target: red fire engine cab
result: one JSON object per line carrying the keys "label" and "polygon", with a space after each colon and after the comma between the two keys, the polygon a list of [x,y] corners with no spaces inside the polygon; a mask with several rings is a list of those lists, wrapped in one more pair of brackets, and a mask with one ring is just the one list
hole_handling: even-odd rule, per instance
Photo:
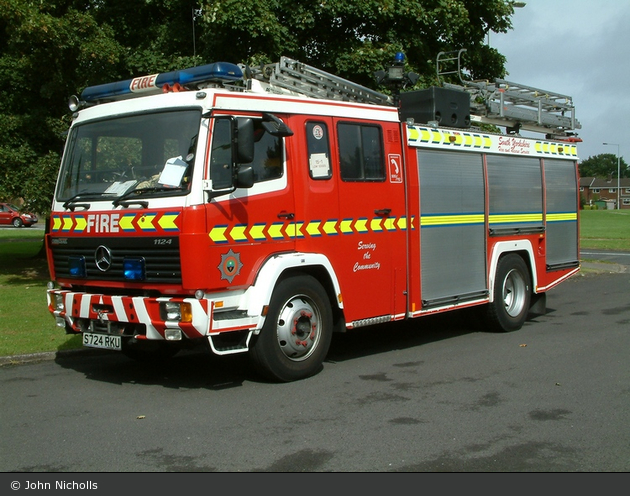
{"label": "red fire engine cab", "polygon": [[[81,333],[84,346],[118,350],[137,359],[167,358],[190,344],[204,343],[217,355],[248,352],[260,372],[275,381],[293,381],[320,371],[334,332],[477,306],[490,330],[519,330],[533,305],[544,308],[546,292],[579,271],[577,145],[562,138],[577,125],[568,107],[547,92],[541,98],[522,86],[483,88],[487,104],[481,113],[471,105],[470,89],[438,87],[403,93],[396,99],[284,57],[279,63],[257,69],[222,62],[92,87],[71,100],[73,118],[60,169],[46,242],[50,274],[48,305],[58,325],[70,333]],[[484,132],[477,124],[492,120],[497,124],[546,133],[542,139]],[[499,97],[500,111],[491,110]]]}

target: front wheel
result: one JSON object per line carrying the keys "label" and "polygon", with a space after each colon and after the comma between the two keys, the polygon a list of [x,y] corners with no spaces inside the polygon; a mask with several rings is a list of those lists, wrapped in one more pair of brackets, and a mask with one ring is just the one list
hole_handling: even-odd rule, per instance
{"label": "front wheel", "polygon": [[324,289],[316,279],[308,275],[294,275],[279,282],[273,293],[265,322],[259,334],[253,338],[250,350],[250,355],[258,371],[267,378],[277,381],[288,382],[305,378],[317,373],[321,368],[331,343],[333,321],[330,301]]}
{"label": "front wheel", "polygon": [[15,228],[19,228],[22,227],[23,223],[22,219],[18,217],[17,217],[13,219],[12,224]]}
{"label": "front wheel", "polygon": [[500,258],[498,262],[494,286],[494,301],[489,304],[487,312],[487,322],[491,330],[504,332],[518,330],[525,322],[529,311],[531,296],[531,287],[530,276],[527,266],[521,257],[516,254],[509,254]]}

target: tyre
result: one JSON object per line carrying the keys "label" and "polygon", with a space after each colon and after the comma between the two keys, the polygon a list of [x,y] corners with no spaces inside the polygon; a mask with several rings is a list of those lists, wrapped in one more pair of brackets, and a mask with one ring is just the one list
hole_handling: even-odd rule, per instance
{"label": "tyre", "polygon": [[15,228],[19,228],[23,226],[23,222],[21,218],[17,217],[12,220],[12,224]]}
{"label": "tyre", "polygon": [[265,322],[259,334],[255,336],[250,347],[250,356],[258,372],[272,381],[287,382],[298,380],[311,376],[320,371],[331,344],[333,322],[331,303],[323,287],[314,277],[307,275],[294,275],[280,281],[274,290]]}
{"label": "tyre", "polygon": [[500,258],[497,267],[493,292],[494,301],[488,305],[486,320],[491,330],[502,332],[507,332],[520,329],[526,321],[531,299],[531,281],[529,271],[523,259],[518,254],[509,254]]}
{"label": "tyre", "polygon": [[181,349],[180,345],[176,343],[161,341],[132,341],[129,339],[123,339],[122,344],[122,353],[129,358],[138,361],[146,363],[161,363],[175,356]]}

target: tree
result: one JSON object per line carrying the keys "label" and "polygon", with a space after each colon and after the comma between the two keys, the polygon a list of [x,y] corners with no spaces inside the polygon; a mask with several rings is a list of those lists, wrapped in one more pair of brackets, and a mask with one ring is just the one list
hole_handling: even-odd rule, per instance
{"label": "tree", "polygon": [[[88,81],[98,78],[120,62],[121,51],[108,26],[99,26],[85,8],[88,2],[57,1],[47,2],[20,0],[0,0],[0,134],[3,138],[0,144],[0,197],[6,200],[24,198],[29,204],[29,208],[42,213],[49,211],[63,144],[63,133],[68,129],[69,117],[66,103],[69,96]],[[73,8],[74,3],[79,4],[83,11]]]}
{"label": "tree", "polygon": [[421,76],[420,85],[425,87],[436,84],[436,59],[439,52],[466,49],[464,64],[473,79],[505,77],[505,57],[484,43],[488,32],[507,32],[511,27],[512,3],[502,0],[426,0],[420,1],[388,0],[326,0],[319,2],[309,2],[302,0],[261,0],[254,3],[244,3],[238,0],[202,1],[202,53],[207,57],[219,53],[228,60],[248,63],[252,65],[277,61],[283,55],[305,62],[367,86],[374,87],[374,72],[388,67],[399,50],[407,56],[407,69]]}
{"label": "tree", "polygon": [[[597,177],[602,178],[617,177],[618,163],[617,154],[606,153],[590,157],[579,164],[580,177]],[[628,166],[621,156],[619,160],[620,177],[628,177]]]}
{"label": "tree", "polygon": [[464,64],[471,79],[505,77],[505,58],[485,43],[488,32],[507,32],[511,27],[512,3],[508,0],[325,0],[313,2],[301,0],[259,0],[253,3],[236,0],[0,0],[0,134],[0,200],[23,198],[31,202],[31,208],[45,215],[50,208],[56,175],[70,118],[66,105],[69,95],[78,94],[87,86],[212,62],[223,61],[254,65],[278,61],[283,54],[376,89],[374,72],[388,67],[399,50],[406,54],[406,70],[420,75],[418,88],[437,84],[436,59],[439,52],[466,49]]}

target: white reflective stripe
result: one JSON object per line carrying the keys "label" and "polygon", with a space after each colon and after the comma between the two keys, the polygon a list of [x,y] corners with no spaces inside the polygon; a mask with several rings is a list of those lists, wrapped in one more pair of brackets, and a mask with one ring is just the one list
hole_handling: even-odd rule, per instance
{"label": "white reflective stripe", "polygon": [[114,308],[114,312],[118,321],[121,322],[129,322],[129,319],[125,310],[123,302],[121,297],[112,297],[112,303]]}
{"label": "white reflective stripe", "polygon": [[[88,318],[90,317],[89,313],[90,311],[91,295],[80,295],[80,297],[79,317],[84,318]],[[79,296],[76,292],[73,296]]]}
{"label": "white reflective stripe", "polygon": [[149,339],[154,339],[158,340],[163,338],[157,330],[151,324],[151,320],[149,316],[148,312],[144,303],[144,297],[134,297],[132,301],[133,301],[135,311],[139,321],[140,322],[146,325],[146,337]]}
{"label": "white reflective stripe", "polygon": [[[202,306],[200,301],[196,299],[190,298],[183,300],[191,305],[192,313],[192,325],[196,331],[203,335],[207,335],[210,331],[210,316],[206,312]],[[213,307],[210,303],[207,307]]]}

